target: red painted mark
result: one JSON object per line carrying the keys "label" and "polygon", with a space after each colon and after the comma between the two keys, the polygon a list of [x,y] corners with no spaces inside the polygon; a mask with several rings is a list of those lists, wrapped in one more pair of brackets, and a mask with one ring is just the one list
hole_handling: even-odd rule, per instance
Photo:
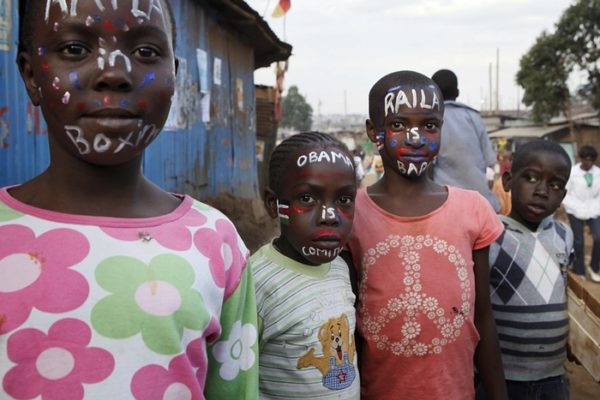
{"label": "red painted mark", "polygon": [[86,108],[86,104],[83,102],[78,102],[76,105],[76,110],[79,111],[84,111]]}
{"label": "red painted mark", "polygon": [[8,112],[8,106],[3,106],[5,107],[0,108],[0,119],[4,113]]}
{"label": "red painted mark", "polygon": [[293,211],[297,214],[302,214],[310,211],[310,208],[297,206],[298,205],[294,205],[293,207]]}
{"label": "red painted mark", "polygon": [[353,214],[349,214],[344,211],[343,209],[339,208],[338,209],[338,213],[342,215],[342,216],[348,220],[352,221],[353,219]]}
{"label": "red painted mark", "polygon": [[105,21],[104,24],[104,28],[111,33],[113,33],[115,30],[115,28],[112,22],[110,21]]}
{"label": "red painted mark", "polygon": [[49,69],[49,65],[48,63],[44,63],[43,65],[42,63],[42,69],[47,70]]}
{"label": "red painted mark", "polygon": [[147,106],[147,104],[145,100],[140,100],[137,104],[137,106],[141,109],[145,109]]}
{"label": "red painted mark", "polygon": [[105,96],[103,99],[104,104],[108,104],[107,105],[112,103],[112,100],[110,96]]}

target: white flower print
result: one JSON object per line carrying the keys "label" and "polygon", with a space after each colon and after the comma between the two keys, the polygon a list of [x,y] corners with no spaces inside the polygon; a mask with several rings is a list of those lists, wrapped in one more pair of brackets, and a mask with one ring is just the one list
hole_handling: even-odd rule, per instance
{"label": "white flower print", "polygon": [[436,354],[441,354],[442,350],[442,347],[438,346],[436,346],[433,348],[433,352]]}
{"label": "white flower print", "polygon": [[450,254],[448,258],[448,259],[451,263],[455,263],[457,260],[457,258],[455,254]]}
{"label": "white flower print", "polygon": [[420,292],[422,288],[422,285],[420,283],[416,283],[413,287],[413,290],[416,292]]}
{"label": "white flower print", "polygon": [[424,245],[428,247],[431,247],[433,243],[433,240],[429,237],[424,240]]}
{"label": "white flower print", "polygon": [[389,251],[389,244],[388,244],[384,242],[379,242],[381,243],[377,243],[376,248],[377,253],[384,255],[388,253]]}
{"label": "white flower print", "polygon": [[368,255],[373,256],[376,254],[376,250],[372,248],[370,248],[369,250],[368,248],[368,252],[367,250]]}
{"label": "white flower print", "polygon": [[426,238],[422,235],[418,235],[416,239],[417,242],[423,242],[425,239]]}
{"label": "white flower print", "polygon": [[457,328],[461,328],[464,324],[465,320],[463,315],[460,314],[456,316],[454,320],[454,326]]}
{"label": "white flower print", "polygon": [[399,246],[400,242],[400,236],[398,235],[391,235],[390,238],[389,245],[393,248],[395,248]]}
{"label": "white flower print", "polygon": [[409,286],[413,284],[414,282],[414,278],[410,276],[405,276],[403,280],[403,283],[407,286]]}
{"label": "white flower print", "polygon": [[418,308],[421,304],[422,301],[421,296],[417,293],[410,292],[405,295],[402,296],[403,298],[402,304],[408,309],[414,309]]}
{"label": "white flower print", "polygon": [[409,339],[412,339],[418,336],[421,330],[420,324],[416,322],[407,322],[402,326],[401,331],[404,336]]}
{"label": "white flower print", "polygon": [[443,336],[447,338],[452,336],[454,333],[454,329],[455,329],[453,325],[448,323],[449,324],[444,324],[441,329],[441,332]]}
{"label": "white flower print", "polygon": [[405,246],[412,246],[414,242],[414,238],[411,236],[403,236],[401,240],[401,243]]}
{"label": "white flower print", "polygon": [[252,346],[257,342],[257,329],[251,324],[246,324],[242,327],[241,321],[237,320],[233,325],[228,340],[224,340],[217,343],[213,349],[213,356],[221,365],[219,372],[222,379],[230,381],[236,378],[240,370],[247,371],[253,366],[256,361],[256,356],[253,351]]}
{"label": "white flower print", "polygon": [[448,252],[450,253],[454,253],[456,251],[456,247],[454,245],[450,245],[449,247],[448,245]]}
{"label": "white flower print", "polygon": [[423,356],[427,354],[428,350],[428,346],[423,343],[418,343],[414,345],[412,351],[413,349],[414,354],[418,356]]}
{"label": "white flower print", "polygon": [[443,252],[446,251],[447,247],[447,242],[444,240],[437,240],[433,246],[433,250],[438,254]]}
{"label": "white flower print", "polygon": [[430,296],[430,297],[425,298],[425,299],[423,302],[424,309],[427,311],[435,311],[438,305],[438,300],[435,298]]}
{"label": "white flower print", "polygon": [[395,342],[391,344],[390,349],[394,355],[400,355],[404,352],[404,348],[399,342]]}
{"label": "white flower print", "polygon": [[402,305],[400,299],[396,298],[393,298],[388,301],[388,308],[392,311],[398,311],[400,310]]}
{"label": "white flower print", "polygon": [[458,272],[458,276],[461,281],[463,281],[467,279],[468,275],[466,268],[462,267],[460,268],[459,268],[457,272]]}

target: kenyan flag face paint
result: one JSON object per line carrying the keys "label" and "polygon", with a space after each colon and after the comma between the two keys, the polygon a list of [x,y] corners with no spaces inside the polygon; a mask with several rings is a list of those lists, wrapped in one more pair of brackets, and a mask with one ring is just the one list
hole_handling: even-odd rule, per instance
{"label": "kenyan flag face paint", "polygon": [[277,203],[278,215],[280,222],[280,223],[285,225],[289,224],[290,204],[290,202],[285,200],[279,200],[278,198]]}

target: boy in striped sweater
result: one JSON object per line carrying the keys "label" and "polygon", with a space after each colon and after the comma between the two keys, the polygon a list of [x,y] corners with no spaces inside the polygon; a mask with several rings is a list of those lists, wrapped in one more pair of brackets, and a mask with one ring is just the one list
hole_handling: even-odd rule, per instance
{"label": "boy in striped sweater", "polygon": [[[512,168],[502,175],[504,190],[512,190],[512,211],[508,217],[500,216],[506,228],[504,233],[490,248],[490,288],[492,307],[497,326],[508,393],[510,400],[531,399],[565,400],[569,398],[568,386],[564,378],[568,325],[566,289],[566,275],[573,248],[573,233],[567,225],[554,219],[552,215],[560,205],[566,193],[565,187],[570,175],[571,161],[564,149],[556,143],[544,140],[536,140],[520,147],[514,157]],[[483,395],[478,392],[478,399],[484,399]]]}
{"label": "boy in striped sweater", "polygon": [[256,288],[259,328],[259,387],[261,399],[359,399],[360,389],[354,338],[355,322],[354,295],[351,289],[348,267],[339,255],[352,226],[356,188],[356,178],[352,156],[341,142],[328,135],[316,132],[297,134],[284,141],[274,150],[269,163],[269,186],[265,192],[265,204],[270,215],[280,221],[281,235],[257,251],[250,259]]}

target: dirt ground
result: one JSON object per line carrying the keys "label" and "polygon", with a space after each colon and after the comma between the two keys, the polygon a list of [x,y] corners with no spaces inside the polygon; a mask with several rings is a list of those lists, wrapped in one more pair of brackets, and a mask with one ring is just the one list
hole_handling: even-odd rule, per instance
{"label": "dirt ground", "polygon": [[[279,232],[277,221],[270,218],[266,212],[262,200],[258,199],[240,199],[230,195],[226,194],[215,198],[201,199],[206,203],[211,205],[223,212],[232,220],[248,248],[253,252],[276,236]],[[571,389],[571,400],[600,400],[600,383],[594,381],[590,374],[580,365],[570,362],[566,364],[567,375]],[[591,249],[591,237],[586,229],[586,251],[589,255]],[[559,213],[558,218],[566,221],[566,215]]]}

